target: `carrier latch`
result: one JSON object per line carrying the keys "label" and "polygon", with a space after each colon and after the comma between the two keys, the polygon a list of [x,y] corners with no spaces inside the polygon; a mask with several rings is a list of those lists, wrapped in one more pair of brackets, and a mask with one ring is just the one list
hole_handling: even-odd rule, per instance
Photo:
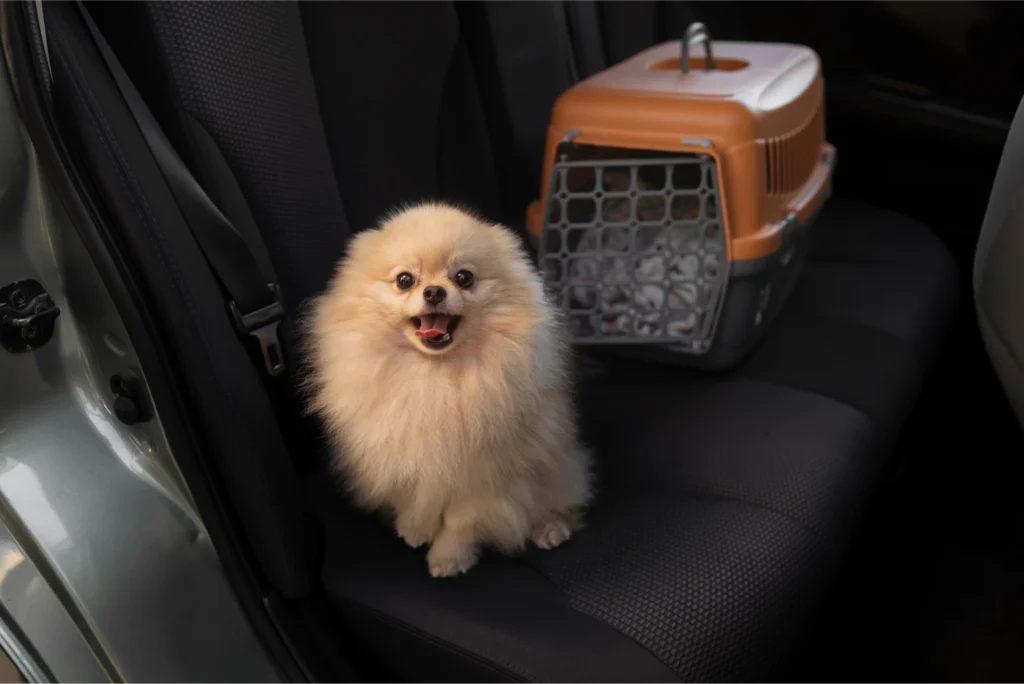
{"label": "carrier latch", "polygon": [[695,47],[700,44],[704,44],[706,55],[706,66],[707,70],[711,70],[715,68],[712,46],[712,41],[711,36],[706,26],[700,22],[695,22],[690,24],[684,32],[681,43],[681,49],[680,68],[683,73],[689,73],[690,69],[689,63],[691,46]]}

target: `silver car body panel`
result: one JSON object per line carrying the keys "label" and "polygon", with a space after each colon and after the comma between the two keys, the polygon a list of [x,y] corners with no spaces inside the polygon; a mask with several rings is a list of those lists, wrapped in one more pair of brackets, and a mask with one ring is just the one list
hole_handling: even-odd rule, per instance
{"label": "silver car body panel", "polygon": [[132,370],[146,386],[146,379],[121,320],[99,274],[59,201],[45,180],[15,106],[5,69],[0,76],[0,284],[29,277],[42,283],[61,311],[52,340],[34,353],[10,354],[0,348],[0,607],[27,642],[4,647],[17,663],[19,647],[43,660],[39,672],[30,672],[32,664],[18,664],[27,678],[44,677],[44,669],[61,681],[278,681],[281,677],[242,611],[170,451],[158,417],[127,427],[113,415],[110,376]]}

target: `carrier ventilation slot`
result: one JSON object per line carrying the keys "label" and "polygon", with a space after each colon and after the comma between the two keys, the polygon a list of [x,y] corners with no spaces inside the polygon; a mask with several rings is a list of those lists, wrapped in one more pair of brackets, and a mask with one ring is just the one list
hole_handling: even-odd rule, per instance
{"label": "carrier ventilation slot", "polygon": [[582,344],[620,344],[659,343],[687,353],[702,354],[710,348],[728,276],[726,237],[721,215],[721,198],[715,161],[709,156],[617,149],[567,143],[560,146],[551,176],[539,257],[545,281],[553,300],[564,311],[573,341]]}
{"label": "carrier ventilation slot", "polygon": [[774,196],[783,195],[796,191],[803,185],[814,169],[820,159],[821,147],[824,137],[824,109],[819,105],[812,114],[803,124],[788,135],[768,139],[762,142],[765,152],[767,193]]}

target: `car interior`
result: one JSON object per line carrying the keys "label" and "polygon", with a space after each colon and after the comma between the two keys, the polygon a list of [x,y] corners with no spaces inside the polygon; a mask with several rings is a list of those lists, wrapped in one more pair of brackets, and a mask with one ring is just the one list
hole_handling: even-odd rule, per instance
{"label": "car interior", "polygon": [[[1012,680],[1024,677],[1024,516],[1015,501],[1022,470],[1021,328],[1014,307],[1021,242],[1013,236],[1021,163],[1024,10],[1012,2],[781,3],[644,0],[617,2],[88,2],[3,5],[3,42],[19,105],[48,176],[109,272],[143,313],[129,323],[133,343],[149,350],[144,382],[242,605],[288,680],[339,681],[915,681]],[[785,305],[751,354],[728,371],[693,369],[574,350],[574,383],[584,441],[595,451],[599,489],[584,532],[557,550],[485,555],[477,568],[453,581],[430,578],[420,551],[409,550],[381,520],[352,508],[328,465],[329,448],[298,394],[297,322],[330,277],[350,238],[402,203],[431,198],[461,203],[524,234],[525,211],[540,189],[548,125],[555,98],[576,83],[661,42],[676,40],[697,20],[717,39],[796,43],[818,52],[824,73],[827,140],[838,150],[833,193],[811,229],[806,263]],[[232,290],[195,234],[196,209],[181,200],[191,183],[244,239],[260,271],[279,287],[286,372],[268,378],[260,346],[236,327],[223,292]],[[168,174],[170,155],[180,160],[183,175]]]}

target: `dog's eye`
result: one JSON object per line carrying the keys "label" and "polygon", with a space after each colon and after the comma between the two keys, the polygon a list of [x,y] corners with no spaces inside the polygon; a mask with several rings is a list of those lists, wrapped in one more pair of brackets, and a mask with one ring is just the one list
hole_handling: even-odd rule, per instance
{"label": "dog's eye", "polygon": [[404,290],[408,290],[414,285],[415,281],[414,277],[409,272],[401,272],[396,279],[396,283],[399,289]]}
{"label": "dog's eye", "polygon": [[474,276],[470,271],[464,270],[459,270],[454,277],[454,281],[459,288],[463,289],[467,289],[473,284]]}

